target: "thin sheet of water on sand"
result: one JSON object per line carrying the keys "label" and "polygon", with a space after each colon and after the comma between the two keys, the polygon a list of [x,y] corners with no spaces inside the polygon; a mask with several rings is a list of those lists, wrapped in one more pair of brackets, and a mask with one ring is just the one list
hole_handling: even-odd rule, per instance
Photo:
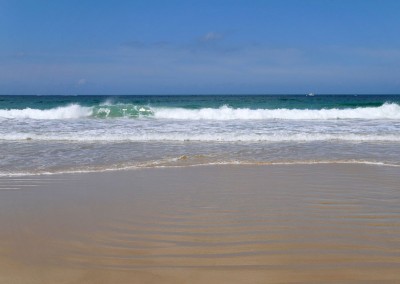
{"label": "thin sheet of water on sand", "polygon": [[154,169],[79,174],[0,178],[0,283],[205,283],[268,283],[335,282],[346,283],[372,281],[395,283],[400,281],[400,174],[400,169],[395,167],[335,164],[331,165],[220,166]]}

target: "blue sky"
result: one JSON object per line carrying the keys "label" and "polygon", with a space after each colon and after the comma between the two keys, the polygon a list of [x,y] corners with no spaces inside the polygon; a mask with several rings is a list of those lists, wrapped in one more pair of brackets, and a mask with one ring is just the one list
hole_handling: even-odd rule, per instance
{"label": "blue sky", "polygon": [[225,94],[266,93],[400,93],[400,1],[383,0],[379,1],[357,0],[240,1],[188,1],[80,1],[0,0],[0,94],[200,94],[221,93]]}

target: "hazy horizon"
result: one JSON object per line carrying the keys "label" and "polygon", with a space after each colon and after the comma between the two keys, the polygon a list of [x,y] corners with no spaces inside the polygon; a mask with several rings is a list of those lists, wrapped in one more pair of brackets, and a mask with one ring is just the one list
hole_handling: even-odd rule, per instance
{"label": "hazy horizon", "polygon": [[308,93],[157,93],[130,93],[116,93],[110,94],[104,93],[94,94],[84,94],[86,93],[78,94],[0,94],[0,96],[72,96],[70,97],[79,96],[141,96],[306,96],[310,94],[317,96],[400,96],[400,93],[313,93]]}

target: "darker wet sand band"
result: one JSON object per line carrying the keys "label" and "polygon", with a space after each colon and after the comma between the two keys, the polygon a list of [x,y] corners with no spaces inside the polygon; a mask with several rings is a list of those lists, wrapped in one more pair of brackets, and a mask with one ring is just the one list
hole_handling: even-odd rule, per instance
{"label": "darker wet sand band", "polygon": [[327,164],[323,165],[217,166],[159,169],[147,169],[98,173],[0,178],[0,283],[270,283],[400,283],[400,168],[378,166]]}

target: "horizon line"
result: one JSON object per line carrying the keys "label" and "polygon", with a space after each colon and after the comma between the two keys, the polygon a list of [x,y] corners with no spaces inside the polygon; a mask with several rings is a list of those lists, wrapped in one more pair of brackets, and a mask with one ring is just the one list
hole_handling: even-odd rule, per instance
{"label": "horizon line", "polygon": [[101,93],[97,94],[93,93],[79,94],[5,94],[0,94],[0,96],[268,96],[291,95],[295,96],[302,95],[308,95],[312,94],[313,96],[348,95],[357,96],[380,95],[400,95],[400,93],[329,93],[313,93],[308,93],[160,93],[142,94],[138,93],[130,94],[129,93],[111,94]]}

